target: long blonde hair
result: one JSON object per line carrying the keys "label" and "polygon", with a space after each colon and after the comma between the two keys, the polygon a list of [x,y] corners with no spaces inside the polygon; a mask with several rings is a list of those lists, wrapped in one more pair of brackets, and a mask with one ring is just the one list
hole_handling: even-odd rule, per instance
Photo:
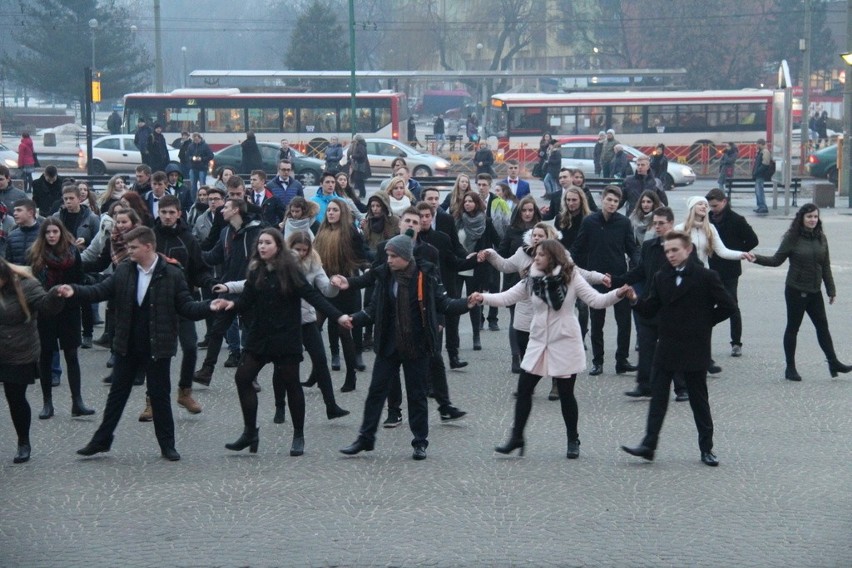
{"label": "long blonde hair", "polygon": [[[465,194],[472,191],[472,187],[470,177],[465,174],[459,174],[457,177],[450,194],[450,208],[448,212],[457,219],[459,219],[464,211],[463,202]],[[462,190],[459,186],[459,179],[463,177],[468,181],[468,186],[467,190]]]}
{"label": "long blonde hair", "polygon": [[695,206],[689,209],[689,211],[684,226],[683,231],[691,236],[694,229],[704,234],[707,242],[705,251],[708,258],[713,255],[714,249],[714,236],[711,224],[706,213],[703,220],[696,219]]}
{"label": "long blonde hair", "polygon": [[339,274],[347,276],[351,275],[356,271],[360,264],[354,248],[352,233],[354,231],[353,218],[348,206],[345,202],[339,199],[333,199],[327,204],[326,213],[329,206],[336,205],[340,210],[340,218],[338,223],[332,224],[328,221],[327,212],[315,237],[314,247],[321,259],[326,272],[331,275]]}
{"label": "long blonde hair", "polygon": [[563,191],[560,206],[560,228],[564,230],[570,229],[572,225],[572,216],[568,209],[566,200],[567,194],[572,193],[578,195],[581,203],[580,208],[583,217],[590,215],[590,210],[587,199],[584,192],[581,188],[572,185]]}
{"label": "long blonde hair", "polygon": [[386,189],[386,193],[389,198],[393,198],[393,191],[398,183],[402,183],[403,185],[404,196],[406,196],[410,199],[412,203],[415,201],[415,198],[411,191],[408,188],[405,179],[401,176],[394,176],[390,181]]}

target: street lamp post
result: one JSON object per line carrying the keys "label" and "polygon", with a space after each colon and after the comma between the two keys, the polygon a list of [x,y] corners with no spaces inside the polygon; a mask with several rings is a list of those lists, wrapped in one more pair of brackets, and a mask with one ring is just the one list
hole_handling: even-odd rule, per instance
{"label": "street lamp post", "polygon": [[843,123],[844,127],[843,140],[842,171],[838,171],[841,196],[845,192],[849,200],[849,206],[852,207],[852,170],[852,72],[852,40],[852,36],[848,35],[852,32],[852,0],[848,0],[846,17],[847,23],[847,52],[840,55],[847,65],[845,77],[843,104],[844,112]]}
{"label": "street lamp post", "polygon": [[88,21],[91,32],[92,51],[91,55],[92,57],[92,61],[91,66],[93,74],[96,69],[96,48],[95,44],[96,40],[96,31],[98,27],[99,23],[97,19],[93,18]]}
{"label": "street lamp post", "polygon": [[187,46],[182,46],[181,48],[183,64],[183,79],[182,83],[184,88],[188,87],[187,86]]}

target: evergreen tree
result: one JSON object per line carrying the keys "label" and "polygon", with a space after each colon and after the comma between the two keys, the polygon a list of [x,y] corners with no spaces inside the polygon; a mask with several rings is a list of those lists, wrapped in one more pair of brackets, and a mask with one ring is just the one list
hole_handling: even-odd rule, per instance
{"label": "evergreen tree", "polygon": [[[291,40],[284,59],[285,64],[292,70],[340,70],[349,68],[347,32],[344,26],[339,23],[335,11],[329,4],[315,0],[302,13],[296,21]],[[306,87],[321,91],[344,91],[348,89],[348,82],[339,80],[307,80],[302,82]]]}
{"label": "evergreen tree", "polygon": [[6,27],[11,30],[15,45],[5,53],[3,58],[10,80],[46,95],[67,99],[82,97],[84,86],[84,69],[92,64],[92,32],[88,22],[93,18],[98,21],[95,37],[96,67],[101,73],[102,95],[104,99],[117,98],[128,92],[144,90],[148,86],[152,72],[150,57],[141,45],[136,44],[129,28],[127,11],[111,0],[21,0],[20,20]]}

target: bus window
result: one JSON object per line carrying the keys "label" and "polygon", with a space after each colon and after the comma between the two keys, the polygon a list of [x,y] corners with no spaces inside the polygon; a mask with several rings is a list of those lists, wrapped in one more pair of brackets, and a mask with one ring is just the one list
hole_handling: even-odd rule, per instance
{"label": "bus window", "polygon": [[673,132],[673,128],[676,124],[676,113],[677,107],[673,105],[649,105],[647,109],[648,114],[645,132],[656,133]]}
{"label": "bus window", "polygon": [[707,131],[707,117],[705,105],[678,105],[677,109],[678,113],[678,121],[677,126],[681,132]]}
{"label": "bus window", "polygon": [[708,106],[708,126],[712,130],[722,131],[729,130],[737,124],[737,118],[736,105],[732,104],[721,104],[719,105],[712,105]]}
{"label": "bus window", "polygon": [[576,107],[570,106],[564,107],[548,107],[547,112],[546,128],[552,135],[571,135],[576,134],[577,126]]}
{"label": "bus window", "polygon": [[611,122],[611,127],[618,133],[641,133],[643,130],[643,115],[642,113],[643,107],[639,106],[617,106],[612,107]]}
{"label": "bus window", "polygon": [[165,131],[172,132],[178,132],[185,131],[192,132],[198,130],[201,111],[198,107],[190,108],[165,108],[162,114],[163,127]]}
{"label": "bus window", "polygon": [[373,131],[373,109],[360,107],[356,109],[356,132],[366,132]]}
{"label": "bus window", "polygon": [[284,108],[282,113],[283,119],[283,128],[282,132],[287,133],[297,133],[298,129],[296,119],[296,109],[292,108]]}
{"label": "bus window", "polygon": [[375,108],[373,109],[375,121],[374,125],[374,129],[378,130],[385,127],[391,123],[391,112],[390,108]]}
{"label": "bus window", "polygon": [[207,117],[206,132],[243,132],[244,128],[244,108],[208,108],[206,112]]}
{"label": "bus window", "polygon": [[547,114],[543,108],[519,108],[511,109],[509,115],[509,125],[510,133],[517,135],[530,134],[540,134],[549,130],[547,119]]}
{"label": "bus window", "polygon": [[255,109],[249,108],[247,113],[249,124],[249,129],[255,132],[280,132],[279,116],[279,112],[277,108],[263,108]]}
{"label": "bus window", "polygon": [[766,126],[766,109],[764,105],[758,104],[739,104],[737,114],[739,129],[744,130],[765,130]]}
{"label": "bus window", "polygon": [[309,133],[321,133],[338,132],[337,123],[337,108],[302,108],[300,111],[300,127],[302,132]]}
{"label": "bus window", "polygon": [[577,107],[577,134],[596,134],[601,131],[606,131],[606,122],[605,109],[602,107]]}
{"label": "bus window", "polygon": [[[390,113],[390,109],[387,109],[387,119],[384,123],[384,117],[379,117],[377,108],[377,120],[379,123],[374,129],[373,124],[373,108],[356,107],[356,132],[371,132],[377,130],[391,122]],[[340,132],[351,132],[351,122],[350,118],[351,112],[351,108],[342,106],[339,110],[340,116]]]}

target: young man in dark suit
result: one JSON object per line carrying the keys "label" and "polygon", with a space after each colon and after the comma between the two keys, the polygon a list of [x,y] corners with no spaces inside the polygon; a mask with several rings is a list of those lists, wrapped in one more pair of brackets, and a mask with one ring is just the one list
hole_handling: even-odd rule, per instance
{"label": "young man in dark suit", "polygon": [[520,167],[517,160],[506,160],[508,177],[503,180],[510,187],[517,198],[520,199],[530,194],[530,186],[528,182],[519,178]]}
{"label": "young man in dark suit", "polygon": [[711,336],[713,326],[731,316],[737,307],[723,286],[717,273],[689,260],[693,247],[689,234],[673,230],[665,236],[664,251],[669,264],[656,274],[647,297],[639,299],[634,291],[628,294],[636,313],[645,318],[657,317],[659,337],[654,362],[655,370],[651,387],[652,397],[647,420],[646,434],[640,445],[634,447],[622,446],[624,452],[649,460],[653,460],[669,399],[670,386],[675,373],[682,372],[688,389],[690,403],[699,435],[699,446],[702,462],[709,466],[717,466],[719,462],[713,452],[713,423],[710,410],[706,379],[711,353]]}

